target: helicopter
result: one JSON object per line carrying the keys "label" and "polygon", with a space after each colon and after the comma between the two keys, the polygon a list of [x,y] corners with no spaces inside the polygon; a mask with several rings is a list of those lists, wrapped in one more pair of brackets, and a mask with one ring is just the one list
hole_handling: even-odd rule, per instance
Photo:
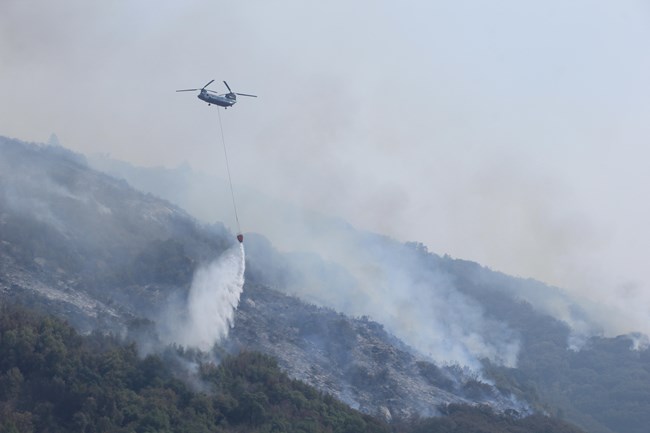
{"label": "helicopter", "polygon": [[233,105],[237,102],[236,96],[258,97],[255,95],[233,92],[227,82],[223,81],[229,92],[229,93],[222,94],[206,89],[215,80],[213,79],[201,88],[199,89],[186,89],[178,90],[175,92],[199,91],[198,98],[208,103],[208,105],[214,104],[223,107],[227,108]]}

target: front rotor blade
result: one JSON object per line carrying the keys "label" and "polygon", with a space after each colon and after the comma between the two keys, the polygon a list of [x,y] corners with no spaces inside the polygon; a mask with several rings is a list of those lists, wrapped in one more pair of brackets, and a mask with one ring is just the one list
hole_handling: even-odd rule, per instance
{"label": "front rotor blade", "polygon": [[213,79],[204,86],[203,87],[201,90],[204,89],[211,84],[214,80],[215,79]]}
{"label": "front rotor blade", "polygon": [[200,89],[184,89],[182,90],[176,90],[176,92],[182,92],[191,91],[202,90]]}
{"label": "front rotor blade", "polygon": [[243,96],[253,97],[257,97],[257,95],[246,94],[240,93],[235,93],[236,95]]}
{"label": "front rotor blade", "polygon": [[232,91],[231,89],[225,80],[223,81],[227,88],[228,88],[229,92],[233,93],[232,92]]}

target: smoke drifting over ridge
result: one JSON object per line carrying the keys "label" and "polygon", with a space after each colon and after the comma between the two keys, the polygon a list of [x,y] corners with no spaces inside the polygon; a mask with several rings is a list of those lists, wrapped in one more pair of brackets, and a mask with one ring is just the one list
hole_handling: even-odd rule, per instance
{"label": "smoke drifting over ridge", "polygon": [[[358,231],[342,222],[315,215],[305,215],[305,221],[298,223],[291,209],[284,209],[285,214],[267,214],[268,218],[275,221],[275,233],[286,230],[300,237],[304,236],[306,252],[295,251],[281,255],[265,240],[249,234],[249,269],[251,273],[277,289],[297,296],[302,299],[343,312],[354,317],[366,316],[384,325],[388,331],[421,353],[442,364],[459,364],[480,370],[480,360],[486,358],[499,365],[516,366],[520,343],[518,333],[511,329],[503,319],[488,316],[478,301],[462,293],[449,273],[439,268],[438,259],[428,254],[422,245],[410,244],[404,245],[384,236]],[[280,221],[289,221],[285,227]]]}
{"label": "smoke drifting over ridge", "polygon": [[[347,306],[347,311],[354,315],[367,315],[385,325],[388,330],[419,351],[440,363],[458,364],[480,369],[480,359],[486,358],[497,364],[512,367],[516,366],[519,349],[519,336],[503,321],[488,317],[479,303],[460,292],[451,278],[428,262],[424,251],[408,246],[398,246],[385,239],[368,237],[359,249],[366,250],[355,259],[351,259],[344,264],[355,278],[359,285],[358,289],[364,299]],[[334,305],[343,309],[347,295],[343,292]]]}

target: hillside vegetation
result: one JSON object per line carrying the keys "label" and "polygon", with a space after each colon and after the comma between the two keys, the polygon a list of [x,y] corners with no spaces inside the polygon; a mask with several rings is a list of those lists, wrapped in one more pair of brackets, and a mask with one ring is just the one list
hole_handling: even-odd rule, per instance
{"label": "hillside vegetation", "polygon": [[174,371],[170,365],[181,366],[181,358],[176,361],[155,356],[139,357],[135,345],[120,344],[115,338],[96,333],[86,337],[79,336],[71,327],[56,319],[39,316],[5,304],[0,307],[0,432],[225,432],[389,432],[388,426],[360,413],[298,381],[292,380],[281,372],[272,358],[258,353],[243,353],[235,357],[228,357],[219,365],[199,362],[195,364],[202,392],[198,392],[178,377],[179,370]]}
{"label": "hillside vegetation", "polygon": [[580,433],[579,429],[547,417],[535,416],[519,419],[506,414],[495,414],[487,408],[451,405],[444,409],[443,417],[419,420],[391,427],[357,411],[301,382],[291,379],[279,369],[274,359],[262,354],[248,352],[226,357],[218,366],[211,362],[191,360],[192,354],[178,349],[159,356],[138,357],[136,345],[122,343],[114,337],[97,333],[81,337],[65,322],[4,303],[0,308],[0,432],[86,432],[257,432],[352,433],[401,431],[407,433],[518,433],[531,432]]}

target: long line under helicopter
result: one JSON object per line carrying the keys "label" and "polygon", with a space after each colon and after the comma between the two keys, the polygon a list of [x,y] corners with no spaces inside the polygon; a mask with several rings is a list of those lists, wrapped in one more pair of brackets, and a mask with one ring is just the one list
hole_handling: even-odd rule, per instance
{"label": "long line under helicopter", "polygon": [[237,228],[237,239],[241,244],[243,241],[243,235],[238,215],[232,179],[230,169],[226,144],[220,112],[221,111],[217,110],[221,135],[224,154],[227,171],[230,190]]}
{"label": "long line under helicopter", "polygon": [[[229,92],[225,94],[219,94],[213,91],[205,89],[215,80],[213,79],[200,89],[187,89],[177,90],[177,92],[195,91],[199,91],[198,98],[208,103],[208,105],[214,104],[221,107],[227,108],[233,106],[237,101],[237,95],[251,97],[258,97],[255,95],[233,92],[227,82],[223,81]],[[220,112],[218,111],[219,124],[227,171],[230,190],[237,227],[237,239],[241,244],[243,241],[243,235],[238,215],[234,191],[224,132]]]}

